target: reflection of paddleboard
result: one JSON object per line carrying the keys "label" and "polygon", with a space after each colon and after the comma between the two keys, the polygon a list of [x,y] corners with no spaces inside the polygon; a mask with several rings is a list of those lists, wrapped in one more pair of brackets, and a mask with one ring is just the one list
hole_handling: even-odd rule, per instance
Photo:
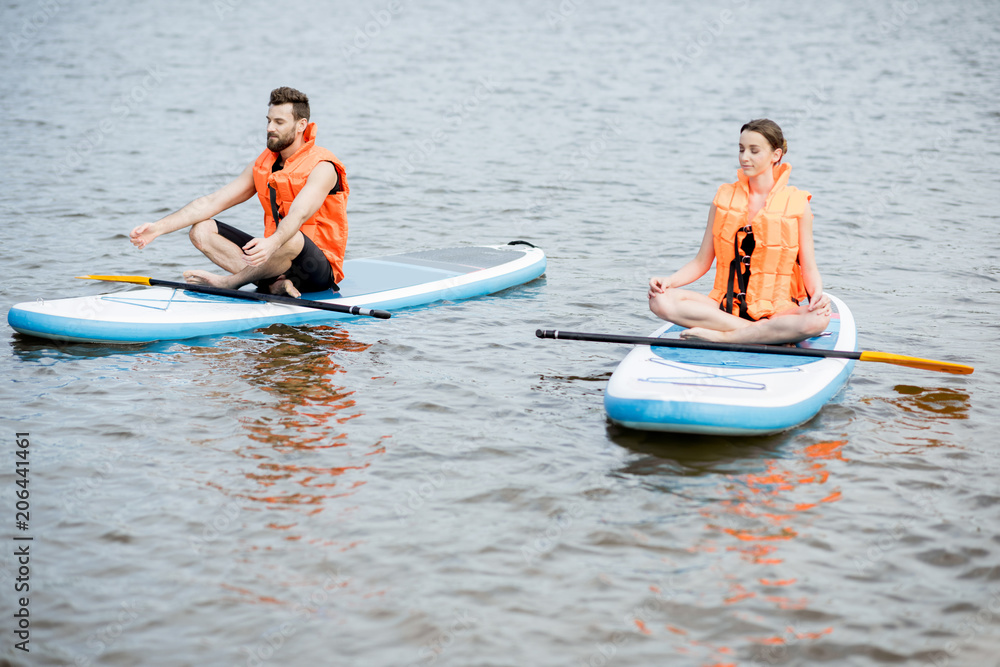
{"label": "reflection of paddleboard", "polygon": [[[354,316],[298,306],[211,296],[162,286],[102,295],[22,303],[12,307],[7,315],[10,326],[20,333],[57,340],[119,344],[131,344],[244,331],[279,323],[292,325],[321,320],[353,318]],[[302,298],[387,310],[421,305],[441,300],[456,300],[489,294],[533,280],[545,272],[546,260],[543,250],[522,244],[478,246],[429,250],[374,258],[346,260],[344,266],[346,276],[336,294],[330,291],[307,294]]]}
{"label": "reflection of paddleboard", "polygon": [[[855,362],[851,359],[791,356],[662,347],[638,346],[629,353],[613,373],[605,392],[605,410],[612,421],[623,426],[643,430],[736,435],[761,435],[789,429],[811,419],[847,382]],[[853,317],[845,303],[831,296],[835,312],[824,335],[797,344],[806,348],[855,351],[856,331]],[[678,338],[682,327],[668,323],[653,333],[654,337]]]}

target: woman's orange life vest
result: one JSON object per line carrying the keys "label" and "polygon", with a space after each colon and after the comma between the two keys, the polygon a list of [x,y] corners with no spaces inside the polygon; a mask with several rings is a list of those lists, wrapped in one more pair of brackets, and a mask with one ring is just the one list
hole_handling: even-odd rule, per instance
{"label": "woman's orange life vest", "polygon": [[712,229],[717,260],[714,285],[709,297],[720,303],[721,310],[757,321],[792,307],[808,298],[802,278],[798,259],[799,245],[798,240],[799,222],[811,197],[809,193],[787,185],[791,169],[791,165],[783,164],[773,168],[775,183],[768,195],[765,204],[752,220],[748,220],[749,210],[749,183],[741,168],[736,182],[720,186],[713,201],[716,208]]}
{"label": "woman's orange life vest", "polygon": [[315,145],[316,123],[309,123],[303,135],[304,145],[286,160],[281,170],[272,172],[272,168],[279,154],[268,149],[264,150],[254,163],[253,178],[256,191],[264,212],[266,238],[275,233],[278,223],[287,213],[296,196],[305,185],[312,170],[321,162],[328,161],[335,166],[338,177],[338,186],[335,193],[328,195],[316,213],[301,225],[300,231],[312,240],[324,254],[331,265],[336,283],[344,278],[343,267],[348,231],[346,204],[349,192],[344,165],[327,149]]}

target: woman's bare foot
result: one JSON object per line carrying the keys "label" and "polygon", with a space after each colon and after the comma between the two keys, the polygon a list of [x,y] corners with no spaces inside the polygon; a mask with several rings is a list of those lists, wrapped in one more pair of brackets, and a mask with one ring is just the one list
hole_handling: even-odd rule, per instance
{"label": "woman's bare foot", "polygon": [[679,336],[683,339],[704,340],[714,342],[726,342],[726,332],[718,331],[701,327],[692,327],[681,332]]}

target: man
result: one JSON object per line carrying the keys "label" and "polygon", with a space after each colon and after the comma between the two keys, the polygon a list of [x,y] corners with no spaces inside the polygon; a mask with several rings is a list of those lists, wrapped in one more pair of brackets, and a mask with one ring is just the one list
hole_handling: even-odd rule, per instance
{"label": "man", "polygon": [[[130,232],[130,241],[141,249],[160,236],[189,226],[192,243],[213,262],[229,273],[220,275],[198,270],[184,271],[186,282],[234,289],[255,282],[259,289],[298,297],[301,293],[337,289],[336,283],[343,279],[343,263],[347,237],[346,201],[349,193],[344,166],[330,151],[315,145],[316,125],[309,122],[309,103],[306,95],[292,88],[281,87],[271,91],[267,119],[267,149],[233,181],[215,192],[192,201],[181,209],[155,222],[139,225]],[[255,237],[214,219],[215,215],[249,199],[256,193],[264,209],[265,231],[263,238]]]}

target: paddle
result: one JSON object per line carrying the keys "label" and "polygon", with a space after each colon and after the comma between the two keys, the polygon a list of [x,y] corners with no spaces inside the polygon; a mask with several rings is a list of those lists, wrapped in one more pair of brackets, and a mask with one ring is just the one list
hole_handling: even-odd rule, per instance
{"label": "paddle", "polygon": [[887,363],[921,369],[956,374],[972,374],[973,367],[959,364],[879,352],[830,350],[754,344],[733,344],[696,340],[659,338],[622,335],[585,333],[538,329],[535,333],[538,338],[544,338],[643,345],[710,350],[833,358],[843,358]]}
{"label": "paddle", "polygon": [[264,301],[358,315],[369,316],[381,319],[387,319],[391,317],[391,313],[381,310],[375,310],[364,308],[291,297],[291,296],[221,288],[205,285],[169,281],[141,276],[113,276],[90,275],[76,277],[83,279],[131,283],[154,286],[171,287],[184,290],[240,299]]}

